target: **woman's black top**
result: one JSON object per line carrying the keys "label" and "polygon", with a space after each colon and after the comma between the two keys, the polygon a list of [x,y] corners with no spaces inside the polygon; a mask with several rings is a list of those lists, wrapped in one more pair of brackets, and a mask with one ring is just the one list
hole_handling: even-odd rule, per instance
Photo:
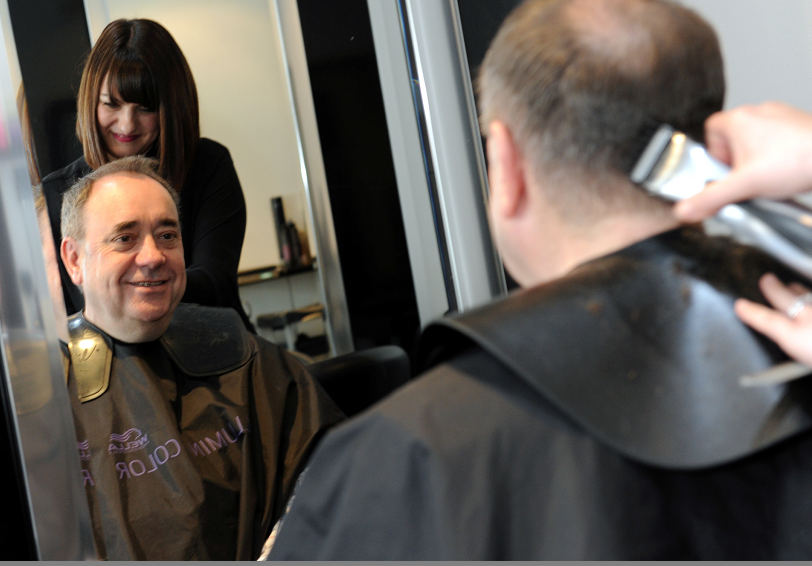
{"label": "woman's black top", "polygon": [[[246,226],[246,206],[241,186],[228,149],[215,141],[201,138],[196,149],[193,162],[180,193],[180,219],[188,286],[181,301],[213,306],[232,307],[238,312],[249,330],[255,331],[242,307],[238,291],[237,272]],[[56,247],[59,251],[61,240],[61,208],[63,195],[79,179],[92,170],[82,156],[71,164],[46,176],[42,183]],[[84,301],[81,292],[72,282],[60,257],[58,261],[68,316],[83,309]]]}

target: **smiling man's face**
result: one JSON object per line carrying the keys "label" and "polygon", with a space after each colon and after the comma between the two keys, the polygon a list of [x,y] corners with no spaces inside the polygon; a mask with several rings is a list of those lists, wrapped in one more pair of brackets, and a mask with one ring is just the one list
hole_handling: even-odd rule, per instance
{"label": "smiling man's face", "polygon": [[129,173],[117,173],[102,178],[94,183],[84,209],[84,236],[79,242],[66,237],[62,247],[62,257],[73,282],[81,287],[85,298],[85,318],[113,337],[126,342],[143,342],[156,339],[164,333],[185,290],[186,276],[178,213],[171,196],[159,183],[147,177]]}

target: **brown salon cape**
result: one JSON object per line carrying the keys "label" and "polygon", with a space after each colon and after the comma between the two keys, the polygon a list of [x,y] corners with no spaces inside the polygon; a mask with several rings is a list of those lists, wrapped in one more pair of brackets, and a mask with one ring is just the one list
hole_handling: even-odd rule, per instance
{"label": "brown salon cape", "polygon": [[113,340],[78,314],[71,317],[70,369],[68,379],[82,467],[80,478],[88,495],[96,545],[101,559],[206,560],[254,560],[283,508],[314,444],[324,430],[343,418],[340,412],[297,360],[276,346],[247,332],[237,314],[229,309],[180,304],[168,330],[159,341],[132,345]]}
{"label": "brown salon cape", "polygon": [[756,280],[765,269],[781,270],[760,254],[683,229],[665,233],[584,265],[562,279],[518,293],[502,301],[428,327],[421,341],[424,355],[436,358],[432,369],[371,410],[331,432],[316,451],[278,533],[270,559],[421,559],[508,560],[524,559],[812,559],[812,436],[810,432],[810,377],[785,385],[742,387],[739,378],[787,360],[776,347],[737,321],[731,306],[737,296],[761,299]]}

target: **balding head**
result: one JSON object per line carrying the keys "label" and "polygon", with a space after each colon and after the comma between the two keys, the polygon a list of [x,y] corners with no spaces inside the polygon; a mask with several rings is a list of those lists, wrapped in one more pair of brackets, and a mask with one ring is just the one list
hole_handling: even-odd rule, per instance
{"label": "balding head", "polygon": [[174,203],[177,211],[179,212],[179,194],[156,172],[158,165],[157,160],[138,155],[139,156],[130,156],[107,163],[78,180],[63,196],[61,212],[61,233],[63,237],[69,237],[80,241],[84,235],[84,227],[85,219],[84,214],[85,206],[95,183],[105,177],[118,174],[146,177],[155,181],[166,190]]}
{"label": "balding head", "polygon": [[712,28],[692,11],[673,3],[659,0],[530,0],[515,10],[500,29],[485,58],[479,79],[482,128],[487,135],[489,124],[496,119],[505,123],[539,179],[545,179],[552,192],[546,196],[565,218],[585,218],[617,209],[657,210],[666,206],[631,186],[626,177],[641,149],[640,133],[657,124],[667,123],[702,141],[704,120],[723,106],[724,80],[720,48]]}

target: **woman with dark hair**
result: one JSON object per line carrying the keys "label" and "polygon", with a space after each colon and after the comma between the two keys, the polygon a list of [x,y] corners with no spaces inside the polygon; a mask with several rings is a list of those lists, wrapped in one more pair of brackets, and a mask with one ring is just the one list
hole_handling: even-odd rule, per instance
{"label": "woman with dark hair", "polygon": [[[246,225],[246,213],[244,196],[228,150],[216,142],[200,137],[198,101],[194,79],[183,53],[168,31],[156,22],[143,19],[120,20],[110,23],[101,33],[86,62],[79,91],[76,132],[85,154],[73,163],[44,177],[43,186],[57,250],[61,244],[60,215],[62,196],[77,180],[107,162],[130,155],[144,154],[158,159],[159,172],[180,194],[180,209],[187,281],[183,302],[235,308],[249,329],[254,330],[241,305],[236,276]],[[60,270],[68,315],[80,311],[84,305],[81,291],[71,282],[60,259]]]}

